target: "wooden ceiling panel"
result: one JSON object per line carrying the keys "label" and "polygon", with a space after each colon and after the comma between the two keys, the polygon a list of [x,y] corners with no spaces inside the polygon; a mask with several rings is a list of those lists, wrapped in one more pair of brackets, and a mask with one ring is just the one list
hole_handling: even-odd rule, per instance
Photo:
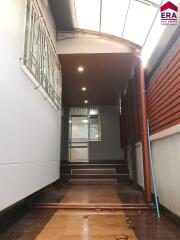
{"label": "wooden ceiling panel", "polygon": [[[99,54],[69,54],[59,55],[60,60],[62,68],[62,73],[63,79],[62,83],[63,95],[63,104],[70,106],[80,106],[84,105],[84,100],[88,98],[88,105],[109,105],[118,104],[119,100],[120,93],[123,91],[126,84],[132,73],[133,66],[134,60],[132,53],[101,53]],[[80,73],[77,70],[78,66],[84,66],[84,72]],[[84,85],[87,89],[84,93],[81,89]]]}

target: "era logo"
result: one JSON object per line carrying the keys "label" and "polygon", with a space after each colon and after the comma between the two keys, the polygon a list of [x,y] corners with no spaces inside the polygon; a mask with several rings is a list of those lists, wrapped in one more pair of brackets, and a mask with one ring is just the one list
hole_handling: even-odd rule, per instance
{"label": "era logo", "polygon": [[162,22],[164,20],[177,20],[177,17],[176,12],[178,12],[178,7],[171,2],[169,1],[160,7],[161,14],[161,18]]}
{"label": "era logo", "polygon": [[177,17],[174,11],[173,13],[167,12],[162,12],[161,15],[162,21],[164,17],[165,18],[170,18],[167,20],[172,19],[177,19]]}

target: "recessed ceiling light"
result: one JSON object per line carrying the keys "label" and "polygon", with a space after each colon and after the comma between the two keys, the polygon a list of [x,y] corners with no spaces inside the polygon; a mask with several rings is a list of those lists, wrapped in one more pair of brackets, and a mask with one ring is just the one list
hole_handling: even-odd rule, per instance
{"label": "recessed ceiling light", "polygon": [[86,91],[88,89],[85,87],[80,88],[83,90],[81,91]]}
{"label": "recessed ceiling light", "polygon": [[72,123],[72,120],[69,120],[69,123]]}
{"label": "recessed ceiling light", "polygon": [[88,100],[85,100],[84,103],[87,104],[88,102]]}
{"label": "recessed ceiling light", "polygon": [[78,68],[78,72],[83,72],[84,71],[84,67],[83,66],[79,66]]}

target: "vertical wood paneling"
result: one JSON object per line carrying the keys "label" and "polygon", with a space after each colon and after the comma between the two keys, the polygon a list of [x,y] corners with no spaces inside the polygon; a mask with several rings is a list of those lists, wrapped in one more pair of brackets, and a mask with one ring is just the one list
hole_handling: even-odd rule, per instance
{"label": "vertical wood paneling", "polygon": [[151,134],[156,133],[180,123],[180,48],[177,48],[169,59],[165,63],[154,79],[151,80],[147,89],[147,99],[148,117],[150,120]]}

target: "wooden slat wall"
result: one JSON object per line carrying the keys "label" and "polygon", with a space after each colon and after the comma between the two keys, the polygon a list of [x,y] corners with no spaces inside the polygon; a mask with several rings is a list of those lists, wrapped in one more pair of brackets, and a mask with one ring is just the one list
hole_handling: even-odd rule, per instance
{"label": "wooden slat wall", "polygon": [[135,72],[135,76],[132,82],[132,93],[133,91],[132,97],[134,104],[133,108],[134,118],[135,137],[135,142],[137,142],[141,141],[142,134],[141,133],[141,113],[140,115],[141,110],[140,95],[140,90],[138,78],[138,73],[136,68]]}
{"label": "wooden slat wall", "polygon": [[129,126],[128,122],[129,124],[128,115],[128,111],[127,96],[124,96],[123,94],[122,99],[122,108],[121,110],[122,112],[120,116],[120,126],[121,130],[120,128],[121,136],[121,147],[125,147],[125,146],[129,145]]}
{"label": "wooden slat wall", "polygon": [[150,120],[151,134],[156,133],[180,123],[180,48],[179,46],[170,58],[169,58],[155,78],[150,81],[147,90],[147,99],[148,117]]}
{"label": "wooden slat wall", "polygon": [[129,80],[128,84],[127,93],[124,95],[122,95],[121,104],[122,112],[120,116],[121,138],[122,147],[128,146],[130,143],[130,136],[132,136],[132,127],[131,129],[132,122],[130,122],[130,112],[132,112],[132,114],[131,118],[133,118],[133,128],[134,134],[133,132],[135,142],[137,142],[141,141],[141,128],[140,111],[139,86],[137,78],[137,71],[133,79]]}

